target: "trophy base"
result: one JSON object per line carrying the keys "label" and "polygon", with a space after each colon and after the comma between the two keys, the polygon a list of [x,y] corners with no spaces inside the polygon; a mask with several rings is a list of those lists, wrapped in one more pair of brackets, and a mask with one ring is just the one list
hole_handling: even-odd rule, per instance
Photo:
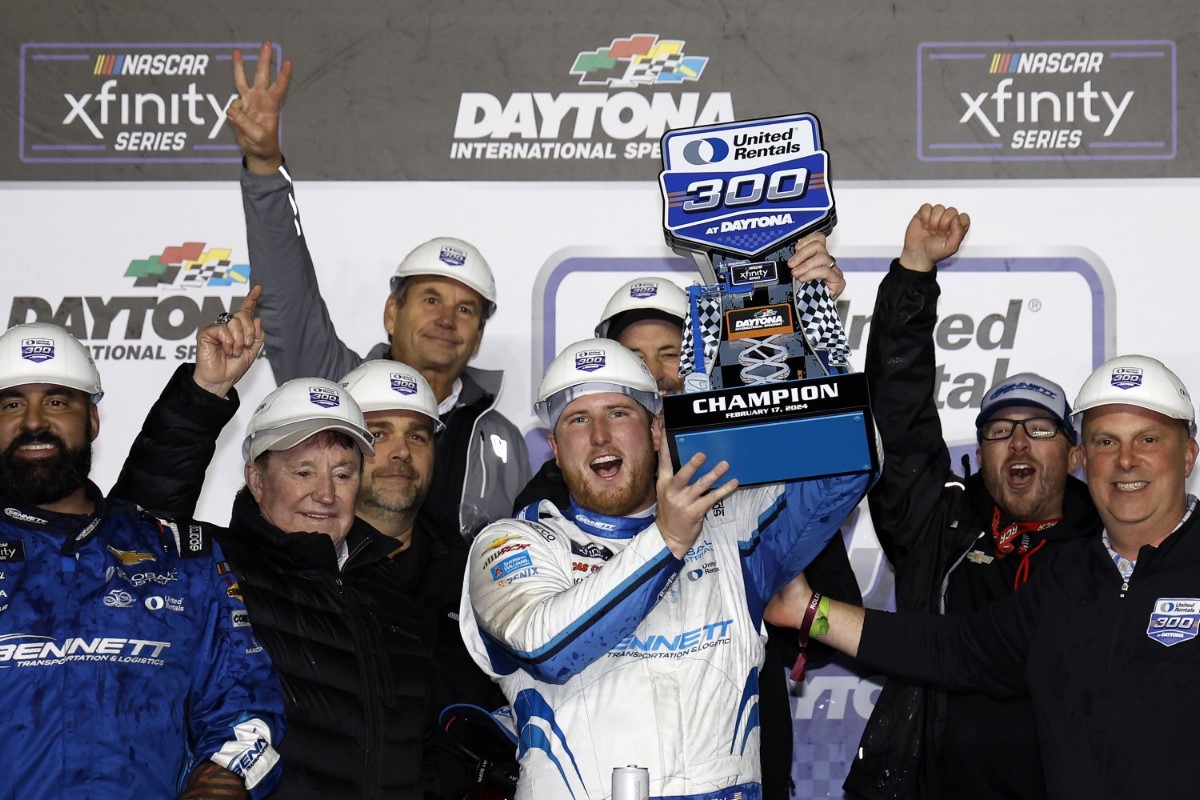
{"label": "trophy base", "polygon": [[865,376],[860,372],[670,396],[663,399],[668,445],[675,468],[698,452],[704,452],[709,466],[725,459],[731,466],[725,478],[737,478],[741,485],[753,485],[839,474],[876,471],[879,466],[874,426],[869,405]]}

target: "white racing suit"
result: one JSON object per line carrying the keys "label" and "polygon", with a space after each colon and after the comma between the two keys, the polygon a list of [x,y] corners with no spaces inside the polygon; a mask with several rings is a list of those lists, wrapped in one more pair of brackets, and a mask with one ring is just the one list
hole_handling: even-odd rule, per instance
{"label": "white racing suit", "polygon": [[602,516],[570,506],[564,514],[548,502],[526,508],[517,519],[494,522],[476,538],[469,558],[460,621],[463,637],[478,664],[497,678],[512,707],[518,732],[521,773],[517,800],[609,798],[613,767],[636,765],[648,768],[652,798],[754,799],[759,797],[758,670],[763,658],[762,613],[771,596],[816,556],[864,494],[868,477],[857,475],[741,489],[709,511],[699,538],[682,561],[671,554],[651,514],[639,518]]}

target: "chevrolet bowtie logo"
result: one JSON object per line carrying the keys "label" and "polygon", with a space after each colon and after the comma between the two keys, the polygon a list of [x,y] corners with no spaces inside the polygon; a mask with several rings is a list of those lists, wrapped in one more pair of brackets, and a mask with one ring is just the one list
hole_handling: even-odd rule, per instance
{"label": "chevrolet bowtie logo", "polygon": [[119,550],[111,546],[107,546],[108,551],[114,555],[120,562],[123,566],[133,566],[143,562],[151,562],[155,561],[155,557],[153,553],[145,552]]}
{"label": "chevrolet bowtie logo", "polygon": [[994,557],[986,554],[978,550],[972,550],[966,557],[969,562],[976,564],[989,564],[994,561]]}

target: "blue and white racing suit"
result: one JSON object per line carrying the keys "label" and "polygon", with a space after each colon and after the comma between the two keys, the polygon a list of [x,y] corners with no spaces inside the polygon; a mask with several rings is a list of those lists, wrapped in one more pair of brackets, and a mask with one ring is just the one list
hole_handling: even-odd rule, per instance
{"label": "blue and white racing suit", "polygon": [[266,654],[255,640],[233,574],[224,567],[218,545],[203,528],[158,521],[127,504],[103,500],[92,485],[87,487],[97,510],[90,516],[62,515],[0,501],[0,691],[5,710],[0,756],[6,772],[0,798],[175,798],[194,766],[208,759],[241,776],[252,797],[263,797],[276,786],[281,775],[276,748],[283,733],[283,708],[278,678]]}
{"label": "blue and white racing suit", "polygon": [[564,514],[548,502],[526,508],[516,519],[494,523],[482,531],[472,546],[460,619],[463,637],[478,664],[497,678],[512,707],[518,731],[521,772],[518,800],[609,797],[613,767],[636,765],[649,769],[651,795],[656,798],[758,799],[760,774],[757,703],[758,668],[763,660],[762,613],[772,595],[817,555],[866,491],[867,476],[861,475],[740,489],[708,512],[699,538],[682,561],[670,553],[651,513],[642,517],[606,517],[570,506]]}

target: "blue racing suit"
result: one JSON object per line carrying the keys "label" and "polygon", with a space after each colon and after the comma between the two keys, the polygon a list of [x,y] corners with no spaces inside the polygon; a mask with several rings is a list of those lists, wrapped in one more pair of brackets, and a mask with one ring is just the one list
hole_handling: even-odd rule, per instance
{"label": "blue racing suit", "polygon": [[763,659],[762,613],[772,595],[815,557],[866,492],[867,476],[857,475],[741,489],[709,511],[698,539],[682,561],[670,552],[652,516],[607,517],[570,505],[564,514],[548,501],[526,508],[516,519],[497,522],[482,531],[471,548],[460,620],[464,640],[479,665],[497,678],[512,707],[518,731],[521,771],[517,800],[608,797],[613,767],[636,765],[648,768],[652,798],[759,799],[758,669]]}
{"label": "blue racing suit", "polygon": [[218,545],[203,527],[155,519],[129,504],[104,499],[91,483],[87,491],[96,508],[91,515],[66,515],[5,502],[0,518],[0,693],[6,708],[0,751],[5,777],[0,798],[175,798],[195,766],[208,759],[242,777],[252,798],[264,797],[278,784],[281,770],[276,749],[283,732],[283,708],[278,678],[265,651],[255,642],[234,576],[224,564]]}

